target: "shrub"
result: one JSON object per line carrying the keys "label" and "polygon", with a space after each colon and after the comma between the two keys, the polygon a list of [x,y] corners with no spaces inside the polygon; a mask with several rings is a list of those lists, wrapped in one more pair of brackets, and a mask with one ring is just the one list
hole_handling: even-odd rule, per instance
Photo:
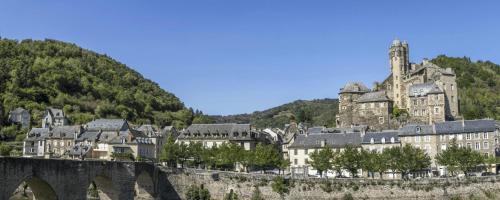
{"label": "shrub", "polygon": [[186,193],[186,199],[189,200],[210,200],[211,198],[209,191],[202,186],[204,185],[200,185],[200,187],[196,186],[197,185],[191,185]]}
{"label": "shrub", "polygon": [[329,181],[323,181],[323,182],[320,186],[320,187],[324,192],[331,193],[333,190],[332,183]]}
{"label": "shrub", "polygon": [[345,193],[342,198],[342,200],[354,200],[354,199],[351,193]]}
{"label": "shrub", "polygon": [[232,189],[231,189],[229,193],[228,193],[224,196],[223,200],[238,200],[238,195],[235,193],[234,193]]}
{"label": "shrub", "polygon": [[283,177],[279,176],[278,176],[273,179],[272,188],[273,191],[279,193],[277,194],[283,195],[289,191],[288,188],[289,187],[286,181]]}

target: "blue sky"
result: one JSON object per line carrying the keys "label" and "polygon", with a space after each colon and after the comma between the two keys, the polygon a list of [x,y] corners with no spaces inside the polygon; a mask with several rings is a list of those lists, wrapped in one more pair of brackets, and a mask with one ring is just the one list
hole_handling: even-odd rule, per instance
{"label": "blue sky", "polygon": [[468,56],[475,60],[490,60],[500,64],[500,3],[493,1],[468,1],[464,3],[457,1],[344,1],[247,0],[111,1],[21,1],[13,0],[0,3],[0,36],[13,39],[40,39],[49,38],[70,42],[112,57],[143,74],[147,78],[157,82],[162,88],[175,94],[188,106],[201,110],[209,114],[234,114],[262,110],[298,99],[336,98],[339,88],[349,81],[361,81],[369,85],[378,80],[383,80],[389,72],[388,57],[388,47],[393,39],[397,38],[409,41],[411,61],[416,62],[442,54],[453,56]]}

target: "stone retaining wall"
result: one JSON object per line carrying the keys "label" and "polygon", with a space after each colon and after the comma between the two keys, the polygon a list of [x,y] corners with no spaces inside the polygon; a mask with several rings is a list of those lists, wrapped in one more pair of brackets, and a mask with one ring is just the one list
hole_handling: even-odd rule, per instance
{"label": "stone retaining wall", "polygon": [[274,175],[260,174],[248,174],[228,172],[192,170],[177,170],[168,172],[168,179],[172,184],[176,192],[183,199],[185,195],[187,188],[192,185],[202,185],[209,190],[213,199],[222,199],[225,194],[232,190],[242,199],[250,199],[256,185],[266,200],[290,199],[294,200],[311,199],[342,199],[346,194],[350,194],[356,199],[451,199],[456,199],[456,197],[462,197],[462,199],[500,199],[500,176],[482,177],[477,177],[469,179],[427,179],[408,181],[397,180],[343,179],[329,179],[331,180],[320,179],[290,180],[290,191],[282,197],[277,193],[273,191],[271,185]]}

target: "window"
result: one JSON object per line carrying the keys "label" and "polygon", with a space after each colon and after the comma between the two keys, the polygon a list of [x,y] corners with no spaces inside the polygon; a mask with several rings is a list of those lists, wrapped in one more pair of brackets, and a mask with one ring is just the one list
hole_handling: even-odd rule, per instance
{"label": "window", "polygon": [[435,107],[434,112],[434,114],[439,114],[439,107]]}
{"label": "window", "polygon": [[346,106],[344,106],[343,105],[342,110],[346,110]]}
{"label": "window", "polygon": [[475,133],[474,135],[474,139],[479,139],[480,137],[479,138],[479,133]]}
{"label": "window", "polygon": [[372,108],[376,107],[375,106],[375,103],[371,103],[370,106]]}
{"label": "window", "polygon": [[304,160],[304,164],[308,164],[308,159],[306,157]]}
{"label": "window", "polygon": [[425,137],[425,142],[430,142],[430,137],[431,136],[427,135]]}
{"label": "window", "polygon": [[451,96],[451,102],[455,102],[454,97],[455,96]]}
{"label": "window", "polygon": [[498,145],[498,140],[499,139],[495,138],[495,145]]}
{"label": "window", "polygon": [[365,109],[366,106],[365,103],[362,103],[361,106],[362,109]]}
{"label": "window", "polygon": [[442,151],[446,150],[446,143],[442,143],[444,144],[441,144],[441,149]]}
{"label": "window", "polygon": [[416,132],[419,133],[421,132],[421,128],[420,127],[416,127]]}
{"label": "window", "polygon": [[464,135],[460,134],[457,136],[457,140],[463,140],[463,136]]}
{"label": "window", "polygon": [[305,153],[307,156],[308,152],[308,149],[305,149],[304,151],[304,155]]}
{"label": "window", "polygon": [[379,107],[383,108],[385,106],[383,102],[382,101],[379,105]]}
{"label": "window", "polygon": [[488,132],[484,132],[483,135],[483,139],[488,139],[488,135],[489,137]]}
{"label": "window", "polygon": [[467,133],[466,136],[466,140],[471,140],[472,133],[471,135],[471,133]]}
{"label": "window", "polygon": [[395,138],[393,137],[391,137],[390,141],[391,139],[391,143],[395,143]]}
{"label": "window", "polygon": [[421,99],[421,105],[425,105],[425,99]]}
{"label": "window", "polygon": [[484,143],[483,141],[483,149],[489,149],[489,144],[486,140]]}
{"label": "window", "polygon": [[439,100],[439,96],[437,95],[435,95],[435,101],[438,101]]}
{"label": "window", "polygon": [[385,144],[385,138],[382,138],[381,141],[382,144]]}
{"label": "window", "polygon": [[413,101],[413,102],[415,106],[419,104],[418,103],[416,99],[414,100]]}
{"label": "window", "polygon": [[396,84],[396,90],[398,88],[398,84]]}
{"label": "window", "polygon": [[466,145],[467,148],[472,148],[471,143],[469,141]]}
{"label": "window", "polygon": [[418,116],[418,111],[416,110],[414,110],[414,116]]}
{"label": "window", "polygon": [[379,117],[379,123],[382,124],[384,123],[384,117]]}
{"label": "window", "polygon": [[294,159],[294,164],[297,165],[298,164],[298,160],[296,159]]}
{"label": "window", "polygon": [[423,116],[427,115],[426,114],[426,110],[424,109],[421,110]]}
{"label": "window", "polygon": [[420,136],[415,136],[415,142],[420,142]]}
{"label": "window", "polygon": [[372,137],[370,140],[371,145],[372,144],[374,144],[374,139]]}
{"label": "window", "polygon": [[454,88],[454,85],[452,83],[451,85],[451,89],[453,92]]}
{"label": "window", "polygon": [[476,150],[480,150],[480,143],[478,142],[475,143],[475,148]]}

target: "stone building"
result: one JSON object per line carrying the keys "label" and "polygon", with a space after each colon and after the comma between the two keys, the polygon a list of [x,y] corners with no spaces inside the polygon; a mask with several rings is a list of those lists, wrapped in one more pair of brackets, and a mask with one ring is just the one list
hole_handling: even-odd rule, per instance
{"label": "stone building", "polygon": [[46,144],[45,140],[49,135],[49,131],[51,131],[47,128],[33,128],[27,133],[26,138],[23,143],[23,156],[26,157],[44,157],[45,155],[45,150]]}
{"label": "stone building", "polygon": [[379,153],[381,153],[386,149],[399,146],[401,145],[398,134],[399,134],[398,130],[386,130],[388,131],[378,132],[372,132],[364,134],[362,141],[362,145],[363,149],[370,151],[375,151]]}
{"label": "stone building", "polygon": [[52,157],[68,157],[69,152],[75,144],[75,139],[83,132],[83,128],[78,125],[74,126],[58,126],[50,129],[48,137],[45,138],[46,144],[47,145],[45,150],[46,154]]}
{"label": "stone building", "polygon": [[68,125],[68,121],[64,114],[63,110],[50,107],[45,110],[44,115],[42,119],[42,128],[49,128],[59,126],[64,126]]}
{"label": "stone building", "polygon": [[29,128],[30,124],[31,115],[30,115],[29,111],[26,110],[22,108],[17,108],[9,112],[9,117],[8,115],[9,122],[13,123],[17,123],[21,125],[22,128]]}
{"label": "stone building", "polygon": [[[318,175],[317,170],[311,167],[309,163],[309,156],[312,152],[317,151],[327,146],[328,146],[334,149],[334,151],[342,151],[347,145],[351,145],[355,147],[361,147],[362,136],[361,132],[340,133],[322,132],[314,132],[297,135],[294,142],[288,147],[290,163],[291,163],[290,168],[291,172],[294,176],[297,175],[305,176],[310,175]],[[333,171],[325,172],[326,176],[335,176],[340,175]],[[342,175],[345,176],[349,176],[348,172],[343,172]]]}
{"label": "stone building", "polygon": [[499,127],[496,125],[494,120],[486,120],[471,120],[449,121],[435,123],[431,125],[406,125],[399,130],[399,135],[402,145],[409,144],[422,149],[432,158],[432,164],[428,174],[429,176],[431,171],[433,175],[441,175],[445,173],[445,167],[440,166],[436,163],[435,156],[447,148],[452,140],[455,139],[459,147],[467,147],[480,152],[484,155],[493,155],[497,152],[499,141]]}
{"label": "stone building", "polygon": [[459,118],[458,101],[458,94],[455,74],[450,68],[444,69],[426,60],[419,64],[410,63],[408,43],[394,40],[389,50],[390,66],[390,75],[383,81],[381,85],[372,91],[361,83],[349,83],[339,90],[339,113],[336,117],[337,127],[347,127],[360,124],[367,125],[376,130],[398,128],[402,122],[393,119],[391,114],[394,108],[405,110],[408,114],[408,118],[406,122],[414,123],[423,122],[429,124],[436,122],[441,122],[447,120],[454,120]]}
{"label": "stone building", "polygon": [[180,132],[182,133],[177,137],[177,142],[187,144],[191,142],[198,142],[202,143],[205,148],[210,148],[215,146],[219,146],[225,143],[229,142],[237,144],[241,146],[246,150],[254,150],[257,143],[271,143],[272,139],[267,133],[254,129],[248,124],[238,124],[230,123],[228,124],[193,124],[188,127],[184,130]]}

